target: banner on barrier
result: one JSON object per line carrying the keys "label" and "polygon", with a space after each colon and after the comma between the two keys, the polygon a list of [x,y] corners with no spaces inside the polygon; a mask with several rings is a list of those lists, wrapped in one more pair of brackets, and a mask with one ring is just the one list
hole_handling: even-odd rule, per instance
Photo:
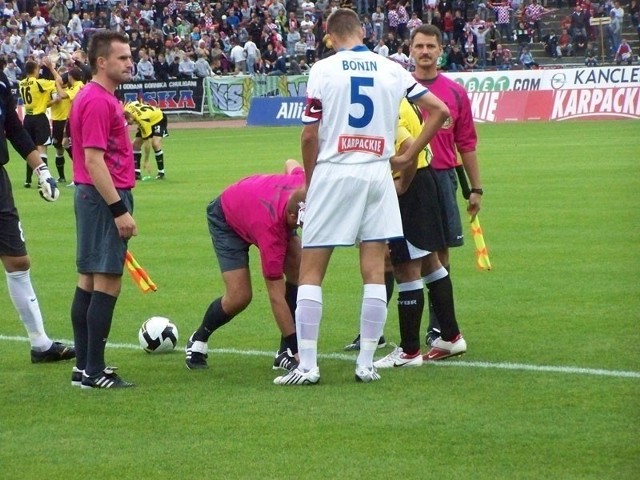
{"label": "banner on barrier", "polygon": [[306,97],[253,97],[251,101],[250,107],[247,119],[247,125],[252,126],[285,126],[302,125],[301,120],[302,113],[304,109],[306,101]]}
{"label": "banner on barrier", "polygon": [[252,98],[259,97],[304,97],[306,93],[307,76],[303,75],[295,76],[270,76],[261,75],[257,76],[238,76],[216,77],[207,79],[205,87],[208,91],[209,110],[211,114],[233,117],[247,117]]}
{"label": "banner on barrier", "polygon": [[160,81],[138,81],[121,84],[116,91],[116,96],[124,102],[139,100],[152,106],[161,108],[167,114],[179,113],[204,114],[204,78],[195,79]]}

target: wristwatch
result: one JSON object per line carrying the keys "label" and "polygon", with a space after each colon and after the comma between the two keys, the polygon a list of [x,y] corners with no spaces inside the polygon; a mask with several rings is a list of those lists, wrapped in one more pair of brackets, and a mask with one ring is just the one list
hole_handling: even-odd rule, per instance
{"label": "wristwatch", "polygon": [[481,188],[472,188],[470,191],[470,193],[474,193],[476,194],[483,195],[483,189]]}

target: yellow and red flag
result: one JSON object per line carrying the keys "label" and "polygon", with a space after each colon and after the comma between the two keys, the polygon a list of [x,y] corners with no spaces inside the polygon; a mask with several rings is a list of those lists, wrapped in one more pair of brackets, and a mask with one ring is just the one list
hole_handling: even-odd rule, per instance
{"label": "yellow and red flag", "polygon": [[471,231],[475,246],[476,258],[476,263],[477,267],[483,270],[491,270],[491,265],[481,226],[480,225],[479,219],[477,214],[471,222]]}
{"label": "yellow and red flag", "polygon": [[125,258],[125,266],[133,280],[143,293],[147,293],[151,291],[155,292],[158,288],[150,278],[146,272],[138,263],[130,251],[127,250]]}

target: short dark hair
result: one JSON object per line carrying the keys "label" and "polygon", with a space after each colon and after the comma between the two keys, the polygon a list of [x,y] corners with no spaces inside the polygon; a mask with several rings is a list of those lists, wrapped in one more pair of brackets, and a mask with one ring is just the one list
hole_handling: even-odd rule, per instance
{"label": "short dark hair", "polygon": [[431,24],[421,24],[412,31],[410,37],[410,42],[412,46],[414,39],[417,34],[422,34],[426,36],[435,36],[439,46],[442,46],[442,34],[439,28]]}
{"label": "short dark hair", "polygon": [[24,66],[25,68],[25,74],[30,75],[32,75],[38,72],[39,68],[38,62],[37,64],[36,62],[31,60],[26,62]]}
{"label": "short dark hair", "polygon": [[329,15],[327,22],[327,32],[340,38],[346,38],[361,31],[361,24],[358,15],[353,10],[344,8],[339,8]]}
{"label": "short dark hair", "polygon": [[124,34],[112,31],[101,31],[92,35],[89,41],[88,50],[87,54],[90,66],[93,74],[97,74],[97,59],[100,57],[108,57],[111,52],[111,47],[113,42],[116,42],[128,44],[128,39]]}
{"label": "short dark hair", "polygon": [[82,70],[76,67],[68,71],[68,76],[72,77],[75,81],[83,81],[84,79],[84,74]]}

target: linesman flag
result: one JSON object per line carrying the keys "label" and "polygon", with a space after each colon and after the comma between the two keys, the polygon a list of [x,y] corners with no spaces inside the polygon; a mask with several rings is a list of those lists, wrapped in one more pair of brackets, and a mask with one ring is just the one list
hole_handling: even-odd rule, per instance
{"label": "linesman flag", "polygon": [[153,281],[150,278],[146,272],[138,263],[130,251],[127,250],[125,258],[125,266],[134,282],[140,288],[143,293],[153,292],[157,291],[157,287]]}
{"label": "linesman flag", "polygon": [[[478,215],[477,215],[472,220],[470,225],[475,247],[476,259],[476,263],[477,267],[483,270],[491,270],[491,265],[488,253]],[[456,171],[464,198],[468,200],[471,192],[463,165],[456,165]]]}

